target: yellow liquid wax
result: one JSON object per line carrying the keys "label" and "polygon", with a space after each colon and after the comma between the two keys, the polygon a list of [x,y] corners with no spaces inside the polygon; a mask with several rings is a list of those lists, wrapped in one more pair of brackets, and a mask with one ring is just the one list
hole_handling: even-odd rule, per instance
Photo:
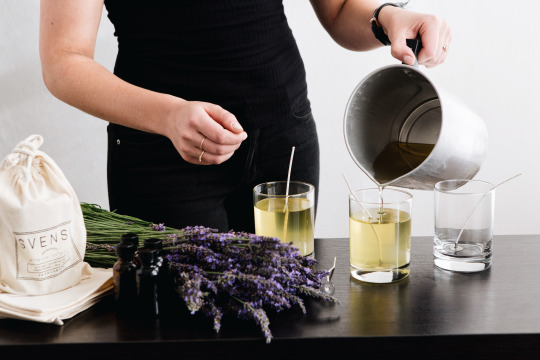
{"label": "yellow liquid wax", "polygon": [[287,210],[285,207],[285,198],[269,198],[258,201],[254,207],[255,231],[257,235],[279,238],[284,243],[292,242],[293,246],[297,247],[302,255],[311,255],[314,250],[314,214],[312,205],[308,199],[298,198],[288,198]]}
{"label": "yellow liquid wax", "polygon": [[351,272],[358,271],[362,272],[383,271],[393,270],[399,268],[408,268],[410,261],[411,227],[410,213],[394,209],[383,208],[382,214],[379,212],[380,219],[368,219],[367,214],[362,211],[351,215],[349,219],[350,243],[350,252]]}

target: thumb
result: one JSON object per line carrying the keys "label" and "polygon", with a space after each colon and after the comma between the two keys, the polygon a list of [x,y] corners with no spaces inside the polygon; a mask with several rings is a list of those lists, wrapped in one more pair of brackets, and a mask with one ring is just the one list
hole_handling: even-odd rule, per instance
{"label": "thumb", "polygon": [[391,53],[393,57],[408,65],[413,65],[416,60],[415,56],[413,52],[407,45],[405,33],[401,33],[390,39],[391,43]]}
{"label": "thumb", "polygon": [[226,129],[234,133],[239,134],[243,132],[243,128],[242,127],[234,115],[220,106],[213,104],[209,103],[205,103],[203,106],[207,113],[211,118],[222,126]]}

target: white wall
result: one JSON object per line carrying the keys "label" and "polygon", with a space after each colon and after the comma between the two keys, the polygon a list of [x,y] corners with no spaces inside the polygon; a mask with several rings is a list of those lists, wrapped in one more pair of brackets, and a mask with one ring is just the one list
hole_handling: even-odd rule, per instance
{"label": "white wall", "polygon": [[[540,50],[534,43],[540,31],[540,3],[533,1],[513,1],[511,11],[506,2],[455,0],[440,1],[412,0],[409,7],[417,11],[435,13],[445,18],[452,25],[454,37],[446,63],[434,69],[426,69],[425,73],[437,84],[463,100],[484,119],[489,131],[490,141],[487,158],[476,178],[496,183],[521,172],[522,176],[502,186],[497,192],[495,234],[523,234],[540,233],[540,222],[535,212],[540,202],[540,153],[537,142],[540,132],[540,70],[537,64]],[[39,4],[37,0],[1,0],[0,5],[0,157],[5,156],[20,140],[33,133],[42,134],[46,140],[42,148],[56,160],[74,187],[81,201],[96,203],[107,207],[105,166],[106,162],[105,122],[91,117],[58,101],[47,91],[42,82],[38,50]],[[306,64],[310,97],[320,136],[321,150],[321,176],[319,209],[316,227],[316,237],[348,237],[347,189],[341,174],[345,173],[355,188],[369,187],[373,185],[353,162],[346,149],[343,137],[342,122],[346,102],[357,83],[370,72],[384,65],[397,63],[386,48],[366,53],[355,53],[342,49],[333,42],[319,24],[307,0],[285,0],[286,11]],[[433,193],[426,191],[413,191],[413,235],[431,235],[433,231]],[[104,14],[97,44],[96,57],[107,68],[112,69],[116,52],[116,42],[111,25]],[[513,14],[514,9],[521,9],[517,17]]]}
{"label": "white wall", "polygon": [[[39,30],[39,0],[0,0],[0,159],[4,157],[20,141],[32,134],[41,134],[45,140],[41,149],[47,153],[58,163],[77,193],[79,200],[108,206],[106,182],[106,122],[92,117],[60,101],[51,95],[43,84],[38,48]],[[116,39],[112,36],[113,28],[104,15],[98,38],[95,58],[109,69],[113,69],[116,53]]]}

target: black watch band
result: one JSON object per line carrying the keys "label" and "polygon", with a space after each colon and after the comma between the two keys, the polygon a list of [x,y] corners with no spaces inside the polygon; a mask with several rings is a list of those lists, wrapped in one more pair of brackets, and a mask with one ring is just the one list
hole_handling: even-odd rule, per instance
{"label": "black watch band", "polygon": [[374,11],[373,16],[370,20],[371,24],[371,28],[374,35],[382,44],[386,46],[391,45],[391,43],[387,35],[385,34],[383,29],[378,20],[379,13],[384,7],[389,6],[399,7],[402,8],[405,4],[389,3],[385,3],[381,5]]}

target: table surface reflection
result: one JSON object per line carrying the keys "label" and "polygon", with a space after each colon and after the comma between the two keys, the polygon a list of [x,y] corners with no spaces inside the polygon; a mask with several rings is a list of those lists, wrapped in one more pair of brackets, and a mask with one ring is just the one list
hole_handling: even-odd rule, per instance
{"label": "table surface reflection", "polygon": [[136,356],[161,356],[198,359],[223,358],[294,358],[312,356],[358,355],[363,357],[372,353],[378,358],[417,357],[425,353],[436,359],[471,356],[476,359],[501,358],[540,358],[540,286],[535,267],[540,257],[540,235],[495,236],[492,268],[483,272],[466,274],[449,272],[433,266],[432,239],[428,237],[413,237],[411,253],[411,276],[394,284],[365,284],[350,278],[348,262],[349,239],[316,239],[315,254],[321,268],[331,267],[335,255],[338,261],[333,278],[340,306],[313,301],[308,302],[306,316],[296,309],[270,315],[271,327],[274,338],[271,344],[266,345],[259,329],[253,322],[224,317],[221,332],[216,334],[209,319],[184,313],[165,316],[152,323],[139,321],[136,313],[131,320],[116,318],[110,297],[60,326],[13,320],[0,320],[0,358],[7,359],[35,358],[36,354],[58,359],[65,358],[91,359]]}

